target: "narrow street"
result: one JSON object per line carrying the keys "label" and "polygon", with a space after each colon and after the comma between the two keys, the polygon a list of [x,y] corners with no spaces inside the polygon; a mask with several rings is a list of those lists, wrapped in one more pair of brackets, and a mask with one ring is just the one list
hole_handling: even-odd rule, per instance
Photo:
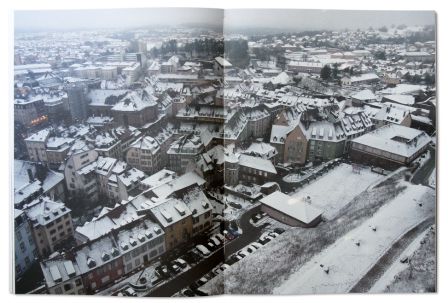
{"label": "narrow street", "polygon": [[411,182],[415,184],[419,184],[428,185],[428,179],[430,176],[435,166],[436,158],[436,152],[433,147],[430,147],[430,154],[431,158],[421,167],[417,170],[415,174],[411,180]]}
{"label": "narrow street", "polygon": [[249,221],[252,215],[260,211],[260,207],[257,206],[244,213],[239,220],[239,225],[243,232],[240,236],[233,240],[229,243],[215,251],[208,257],[203,259],[196,265],[189,270],[178,275],[177,276],[149,292],[146,296],[153,297],[162,297],[171,296],[180,290],[190,285],[195,281],[199,279],[219,264],[223,262],[227,257],[254,241],[256,241],[261,234],[261,227],[254,227]]}

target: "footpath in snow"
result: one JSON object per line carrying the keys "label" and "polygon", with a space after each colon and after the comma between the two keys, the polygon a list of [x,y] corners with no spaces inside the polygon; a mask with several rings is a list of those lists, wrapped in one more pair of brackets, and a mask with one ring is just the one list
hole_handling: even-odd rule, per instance
{"label": "footpath in snow", "polygon": [[426,219],[435,215],[435,194],[433,190],[425,186],[411,184],[406,182],[407,188],[401,194],[379,209],[374,215],[359,226],[340,238],[332,245],[314,257],[274,290],[274,294],[315,294],[346,293],[361,279],[376,262],[391,246],[398,239],[407,231]]}
{"label": "footpath in snow", "polygon": [[369,291],[371,293],[385,293],[386,289],[393,281],[396,275],[407,268],[409,266],[408,263],[403,263],[399,260],[406,258],[411,258],[412,254],[420,247],[421,243],[420,243],[424,238],[429,230],[429,228],[414,239],[414,240],[400,255],[384,274],[372,287]]}

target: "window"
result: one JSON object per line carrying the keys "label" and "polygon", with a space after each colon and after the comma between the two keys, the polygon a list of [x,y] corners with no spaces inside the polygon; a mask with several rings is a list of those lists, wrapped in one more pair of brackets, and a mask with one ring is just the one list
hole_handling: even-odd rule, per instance
{"label": "window", "polygon": [[70,291],[68,290],[72,289],[72,287],[71,283],[67,284],[64,284],[63,288],[64,286],[64,291]]}
{"label": "window", "polygon": [[82,284],[81,279],[76,279],[75,282],[76,286],[80,286]]}

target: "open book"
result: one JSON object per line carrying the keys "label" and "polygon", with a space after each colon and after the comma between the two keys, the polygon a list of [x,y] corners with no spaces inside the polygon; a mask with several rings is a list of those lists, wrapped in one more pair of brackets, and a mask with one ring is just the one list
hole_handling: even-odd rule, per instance
{"label": "open book", "polygon": [[436,25],[434,12],[406,11],[230,10],[193,8],[132,9],[67,11],[15,11],[13,90],[14,117],[14,193],[10,211],[14,218],[11,268],[14,293],[111,295],[118,296],[194,296],[228,294],[314,294],[406,292],[436,292],[436,167]]}

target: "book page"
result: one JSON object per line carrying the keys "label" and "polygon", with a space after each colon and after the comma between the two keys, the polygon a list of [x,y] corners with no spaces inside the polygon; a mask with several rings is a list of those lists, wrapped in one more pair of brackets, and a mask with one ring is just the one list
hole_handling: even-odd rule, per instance
{"label": "book page", "polygon": [[[145,297],[189,297],[207,295],[198,288],[223,272],[225,237],[223,215],[224,204],[220,198],[223,188],[223,132],[226,115],[222,99],[223,72],[220,65],[223,59],[223,10],[196,8],[143,8],[105,10],[15,11],[14,62],[14,125],[14,200],[10,202],[14,217],[13,292],[17,294],[86,295]],[[223,281],[213,292],[223,293]]]}
{"label": "book page", "polygon": [[435,91],[436,25],[434,12],[243,9],[228,9],[224,14],[226,106],[235,109],[226,127],[225,198],[227,205],[225,216],[233,233],[238,234],[238,241],[225,247],[226,263],[231,267],[226,271],[225,294],[264,294],[287,295],[310,294],[434,292],[436,288],[435,213],[436,102]]}

